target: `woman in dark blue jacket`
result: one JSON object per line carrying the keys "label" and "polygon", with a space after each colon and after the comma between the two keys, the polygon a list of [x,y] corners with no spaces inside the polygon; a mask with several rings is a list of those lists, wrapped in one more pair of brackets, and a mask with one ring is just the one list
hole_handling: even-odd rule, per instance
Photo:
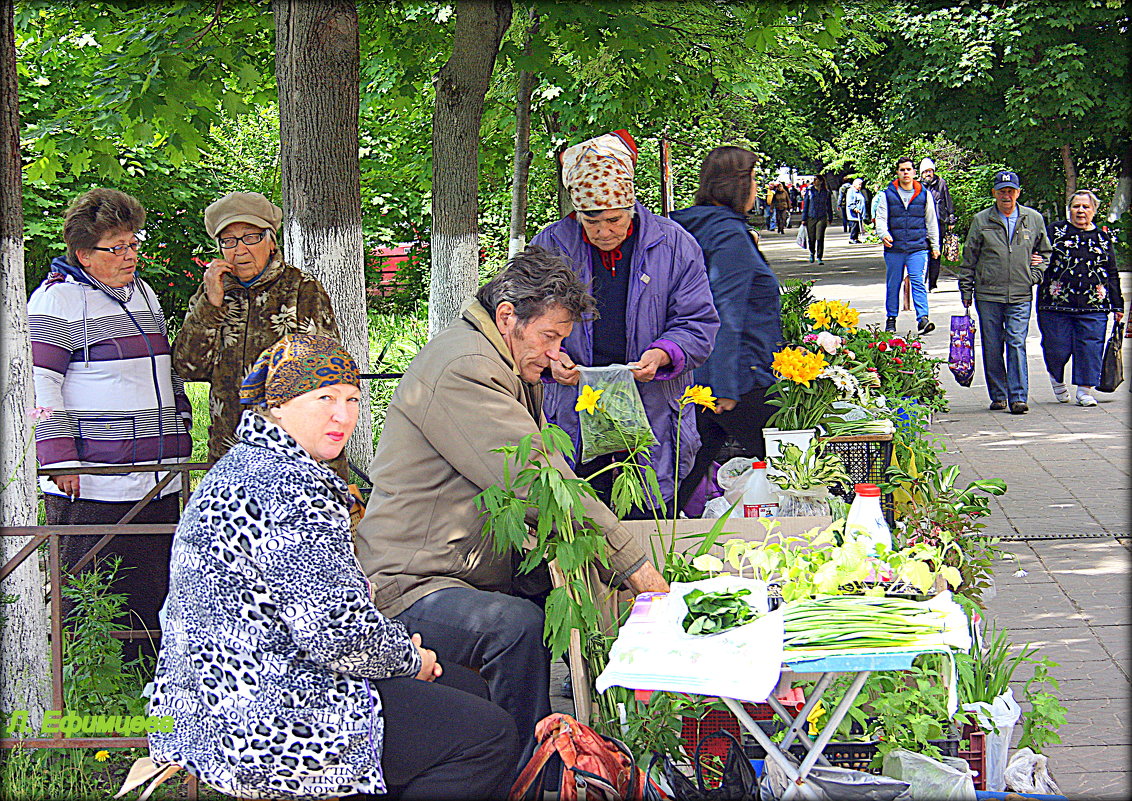
{"label": "woman in dark blue jacket", "polygon": [[824,247],[824,238],[827,226],[833,222],[832,199],[823,175],[816,175],[813,184],[805,191],[802,220],[807,230],[807,238],[810,255],[809,260],[812,264],[816,258],[818,263],[823,265]]}
{"label": "woman in dark blue jacket", "polygon": [[717,399],[715,411],[697,408],[697,426],[703,442],[690,473],[681,482],[677,508],[683,508],[730,434],[736,437],[747,454],[761,458],[765,453],[761,429],[775,408],[765,403],[765,390],[775,382],[771,369],[773,354],[781,342],[780,284],[746,228],[746,213],[758,199],[754,170],[756,154],[742,148],[727,146],[713,149],[704,160],[694,206],[673,212],[671,217],[695,237],[704,253],[713,299],[721,321],[713,351],[704,364],[695,370],[695,382],[710,386]]}

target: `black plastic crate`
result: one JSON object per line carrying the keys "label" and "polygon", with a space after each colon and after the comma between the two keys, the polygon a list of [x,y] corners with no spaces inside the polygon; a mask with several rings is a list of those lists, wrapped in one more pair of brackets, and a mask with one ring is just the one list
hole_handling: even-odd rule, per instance
{"label": "black plastic crate", "polygon": [[[877,754],[877,741],[863,741],[861,742],[829,742],[823,751],[823,755],[832,766],[851,769],[876,774],[880,773],[879,767],[873,769],[870,764]],[[937,748],[943,756],[959,757],[959,739],[929,740]],[[766,759],[766,753],[760,744],[751,737],[744,740],[744,752],[748,759]],[[796,742],[791,745],[789,750],[800,762],[808,752],[801,743]]]}
{"label": "black plastic crate", "polygon": [[[821,440],[827,452],[837,453],[841,458],[846,471],[850,478],[851,485],[846,487],[839,484],[831,486],[830,491],[850,504],[855,496],[852,484],[864,483],[879,484],[884,481],[887,468],[891,461],[893,444],[891,435],[868,435],[862,436],[830,437]],[[881,498],[881,504],[886,520],[890,527],[895,525],[893,497],[891,493],[884,493]]]}

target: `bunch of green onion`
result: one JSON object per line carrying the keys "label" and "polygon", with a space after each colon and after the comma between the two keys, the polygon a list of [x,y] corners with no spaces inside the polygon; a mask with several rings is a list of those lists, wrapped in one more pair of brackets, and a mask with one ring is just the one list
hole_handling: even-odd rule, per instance
{"label": "bunch of green onion", "polygon": [[796,650],[836,650],[852,648],[888,648],[916,645],[924,636],[944,631],[943,615],[919,602],[886,597],[854,596],[832,596],[813,599],[801,599],[784,604],[784,648]]}
{"label": "bunch of green onion", "polygon": [[845,420],[829,420],[824,424],[831,436],[862,436],[892,434],[895,428],[891,420],[884,418],[879,419]]}

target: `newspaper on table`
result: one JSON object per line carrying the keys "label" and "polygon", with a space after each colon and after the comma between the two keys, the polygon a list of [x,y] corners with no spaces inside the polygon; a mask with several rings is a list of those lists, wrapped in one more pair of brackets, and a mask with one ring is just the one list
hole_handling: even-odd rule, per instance
{"label": "newspaper on table", "polygon": [[[673,582],[669,593],[644,593],[637,598],[629,618],[621,628],[611,650],[607,666],[596,680],[596,689],[603,692],[614,685],[635,689],[680,692],[732,698],[756,703],[763,702],[774,691],[780,675],[783,656],[783,619],[780,611],[769,612],[765,582],[731,576],[720,576],[693,582]],[[761,616],[750,622],[723,632],[707,635],[690,635],[683,630],[682,622],[687,613],[684,595],[697,588],[705,593],[749,589],[752,593],[744,598]]]}

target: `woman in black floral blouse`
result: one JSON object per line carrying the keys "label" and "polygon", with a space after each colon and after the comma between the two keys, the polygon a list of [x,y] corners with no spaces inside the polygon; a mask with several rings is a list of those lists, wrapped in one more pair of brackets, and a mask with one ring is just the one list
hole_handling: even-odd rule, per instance
{"label": "woman in black floral blouse", "polygon": [[1076,405],[1089,407],[1098,405],[1092,393],[1100,378],[1109,311],[1118,323],[1123,319],[1123,303],[1111,236],[1092,222],[1100,204],[1094,192],[1085,190],[1073,193],[1068,206],[1068,220],[1050,224],[1049,235],[1053,248],[1049,265],[1039,286],[1037,321],[1042,337],[1041,343],[1045,362],[1055,397],[1060,403],[1068,403],[1071,395],[1064,381],[1064,368],[1071,355],[1073,360],[1072,379],[1077,386]]}

